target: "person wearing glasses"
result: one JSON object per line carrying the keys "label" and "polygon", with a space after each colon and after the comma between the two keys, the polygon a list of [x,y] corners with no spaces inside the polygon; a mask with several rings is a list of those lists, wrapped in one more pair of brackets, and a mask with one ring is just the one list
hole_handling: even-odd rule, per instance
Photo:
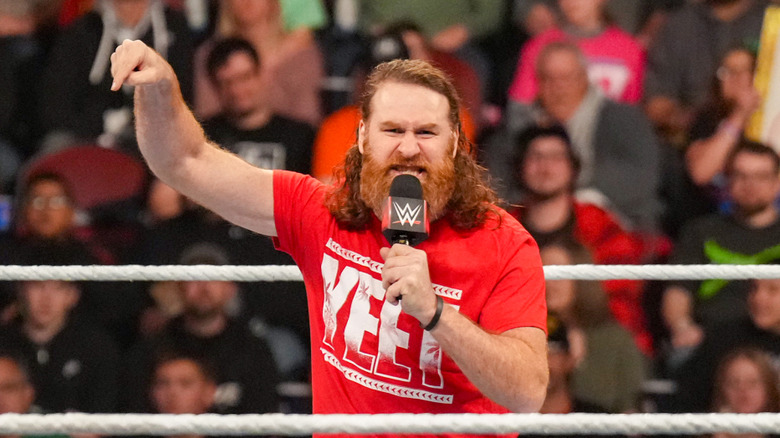
{"label": "person wearing glasses", "polygon": [[[683,228],[669,264],[762,264],[774,262],[780,249],[780,216],[775,200],[780,192],[780,157],[770,146],[742,139],[727,159],[724,171],[728,193],[733,205],[731,212],[711,214],[691,221]],[[749,288],[746,283],[712,279],[703,281],[676,281],[667,286],[663,293],[660,312],[669,334],[668,341],[662,355],[672,378],[679,373],[678,368],[699,348],[708,330],[720,325],[733,323],[748,316]],[[687,412],[706,408],[692,391],[682,390],[672,409]],[[694,373],[700,373],[700,367]]]}

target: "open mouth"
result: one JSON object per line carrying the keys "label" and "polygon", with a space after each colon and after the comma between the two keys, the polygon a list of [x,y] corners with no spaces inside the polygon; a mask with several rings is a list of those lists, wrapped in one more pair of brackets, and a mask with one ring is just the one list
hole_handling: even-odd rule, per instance
{"label": "open mouth", "polygon": [[396,176],[402,174],[409,174],[414,176],[418,178],[422,177],[427,171],[422,167],[416,166],[411,166],[397,165],[395,166],[391,166],[390,170],[391,176]]}

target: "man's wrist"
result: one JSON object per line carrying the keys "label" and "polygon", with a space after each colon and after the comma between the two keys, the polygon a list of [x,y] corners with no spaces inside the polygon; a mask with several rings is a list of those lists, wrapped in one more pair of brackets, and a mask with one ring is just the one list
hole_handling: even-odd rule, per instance
{"label": "man's wrist", "polygon": [[428,324],[423,327],[424,330],[429,331],[433,330],[438,323],[442,313],[443,312],[444,302],[442,297],[438,295],[435,295],[436,299],[436,307],[435,312],[432,318]]}

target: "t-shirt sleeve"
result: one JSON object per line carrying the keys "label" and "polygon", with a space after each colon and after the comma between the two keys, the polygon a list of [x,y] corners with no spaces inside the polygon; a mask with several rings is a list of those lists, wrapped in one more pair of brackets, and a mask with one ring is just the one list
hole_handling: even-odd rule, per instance
{"label": "t-shirt sleeve", "polygon": [[503,269],[497,283],[483,309],[479,323],[486,329],[500,333],[512,329],[522,327],[536,327],[547,333],[546,323],[547,315],[545,292],[544,274],[537,244],[525,231],[517,235],[510,244],[506,246],[506,255],[503,259]]}
{"label": "t-shirt sleeve", "polygon": [[636,48],[632,50],[628,60],[628,66],[631,73],[631,78],[624,92],[623,101],[631,104],[635,104],[641,101],[643,92],[643,87],[645,79],[645,74],[647,63],[647,53],[637,44],[633,41],[628,42]]}
{"label": "t-shirt sleeve", "polygon": [[325,189],[324,185],[312,177],[294,172],[282,170],[275,170],[273,178],[274,204],[274,217],[277,235],[274,239],[274,243],[277,248],[292,255],[296,262],[300,261],[299,254],[307,248],[312,248],[318,235],[315,231],[328,223],[328,212],[323,203]]}

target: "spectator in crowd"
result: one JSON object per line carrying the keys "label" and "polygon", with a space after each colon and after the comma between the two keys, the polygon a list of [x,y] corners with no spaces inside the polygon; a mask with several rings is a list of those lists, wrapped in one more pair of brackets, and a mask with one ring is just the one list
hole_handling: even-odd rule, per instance
{"label": "spectator in crowd", "polygon": [[[57,174],[49,173],[34,174],[20,189],[20,200],[9,231],[0,236],[0,245],[3,249],[0,253],[0,264],[8,265],[19,264],[42,264],[36,260],[20,260],[23,255],[36,253],[45,254],[52,248],[58,248],[72,255],[74,263],[88,265],[98,263],[98,258],[89,246],[76,237],[75,207],[73,195],[66,181]],[[0,307],[4,308],[2,320],[8,321],[19,311],[13,303],[15,294],[12,284],[3,282],[0,286]]]}
{"label": "spectator in crowd", "polygon": [[[144,393],[148,400],[151,412],[160,414],[177,415],[197,415],[211,413],[215,413],[214,405],[218,397],[218,385],[217,374],[213,365],[203,358],[173,350],[162,350],[152,359],[151,378]],[[208,436],[193,432],[185,435],[173,435],[174,438],[207,438]],[[152,438],[152,435],[140,435],[133,438]]]}
{"label": "spectator in crowd", "polygon": [[5,351],[0,352],[0,414],[11,413],[22,414],[34,412],[33,402],[35,398],[35,391],[30,380],[29,374],[22,362],[18,357]]}
{"label": "spectator in crowd", "polygon": [[649,52],[647,76],[645,84],[645,109],[650,119],[672,144],[683,144],[690,126],[695,109],[703,106],[710,93],[711,78],[715,76],[720,62],[729,49],[739,45],[757,48],[764,15],[768,0],[706,0],[696,2],[688,2],[680,9],[670,14]]}
{"label": "spectator in crowd", "polygon": [[[678,389],[667,406],[661,406],[665,410],[675,412],[703,412],[711,407],[723,408],[722,394],[717,394],[722,388],[717,387],[719,380],[716,376],[716,366],[724,361],[727,356],[740,354],[734,353],[742,348],[757,349],[768,356],[776,374],[780,375],[780,279],[761,279],[751,281],[747,298],[748,315],[743,318],[717,325],[706,330],[700,343],[695,345],[695,350],[687,355],[667,356],[662,373],[676,382]],[[713,393],[713,381],[715,386]]]}
{"label": "spectator in crowd", "polygon": [[318,0],[309,3],[308,9],[301,6],[295,10],[288,10],[284,7],[288,2],[277,0],[227,0],[219,2],[219,12],[218,25],[213,39],[201,45],[196,54],[195,63],[195,113],[202,119],[210,118],[220,111],[220,103],[213,83],[209,80],[205,62],[207,55],[218,39],[234,37],[248,40],[259,54],[261,73],[269,91],[268,100],[275,114],[306,122],[314,126],[318,125],[322,117],[320,97],[320,88],[324,75],[323,57],[313,38],[307,36],[312,28],[300,23],[294,30],[285,28],[284,16],[304,18],[313,6],[322,7]]}
{"label": "spectator in crowd", "polygon": [[[114,264],[116,260],[114,254],[103,246],[95,242],[88,227],[79,222],[75,196],[68,180],[56,173],[42,172],[31,174],[21,189],[19,207],[13,230],[0,238],[0,244],[4,249],[0,254],[0,264],[41,265],[50,252],[70,254],[69,261],[75,265]],[[90,282],[83,286],[82,295],[75,313],[80,317],[88,318],[109,332],[121,348],[129,345],[134,337],[135,319],[141,310],[140,295],[126,282],[109,283],[103,282]],[[4,307],[6,320],[14,315],[17,310],[10,299],[14,294],[7,285],[0,285],[0,290],[6,299],[0,298],[0,306]]]}
{"label": "spectator in crowd", "polygon": [[[733,151],[727,161],[725,170],[729,194],[734,206],[733,212],[709,215],[693,221],[687,225],[681,234],[681,238],[670,260],[674,264],[696,264],[709,263],[732,264],[749,264],[766,263],[775,259],[780,243],[780,221],[774,201],[780,192],[780,158],[774,150],[762,144],[742,140]],[[714,279],[701,282],[690,281],[673,283],[664,290],[661,306],[661,315],[669,333],[671,353],[670,360],[679,357],[700,343],[706,328],[745,317],[748,310],[746,303],[747,289],[743,283]]]}
{"label": "spectator in crowd", "polygon": [[476,43],[479,39],[488,35],[498,27],[504,7],[499,0],[480,0],[476,1],[458,0],[438,0],[428,1],[422,4],[413,0],[360,0],[360,20],[363,31],[370,35],[380,35],[391,25],[404,21],[417,25],[434,50],[452,54],[469,64],[480,78],[481,88],[484,92],[491,79],[491,66],[485,55]]}
{"label": "spectator in crowd", "polygon": [[149,394],[154,411],[163,414],[202,414],[210,412],[216,400],[217,384],[215,372],[203,361],[191,356],[172,354],[163,354],[155,363]]}
{"label": "spectator in crowd", "polygon": [[[0,343],[5,348],[17,352],[29,364],[31,380],[37,391],[35,403],[46,411],[53,412],[81,411],[86,412],[115,412],[118,388],[119,353],[116,345],[109,335],[86,320],[73,317],[72,312],[78,302],[81,292],[81,286],[74,282],[47,280],[43,281],[25,281],[18,284],[20,316],[4,328],[0,337]],[[70,254],[49,252],[48,256],[36,258],[43,264],[74,264]]]}
{"label": "spectator in crowd", "polygon": [[[756,349],[745,348],[735,350],[721,360],[714,381],[714,387],[712,411],[720,413],[726,412],[744,414],[751,414],[763,412],[780,413],[780,384],[777,371],[772,365],[766,353]],[[712,438],[727,438],[735,435],[724,433],[716,433]],[[768,435],[751,435],[751,438],[765,437]]]}
{"label": "spectator in crowd", "polygon": [[[545,399],[539,413],[544,414],[596,413],[604,414],[608,413],[604,408],[579,398],[573,393],[572,380],[579,360],[576,355],[575,350],[582,347],[574,347],[577,343],[583,341],[574,334],[577,330],[570,330],[555,314],[549,314],[548,319],[548,334],[547,349],[549,373],[550,376]],[[532,434],[522,433],[519,437],[532,438],[566,438],[572,435],[544,434]],[[594,437],[598,435],[582,434],[586,438]]]}
{"label": "spectator in crowd", "polygon": [[[136,242],[132,258],[136,261],[149,261],[139,254],[146,248],[144,240],[164,223],[173,221],[185,214],[186,210],[194,208],[190,201],[171,187],[156,178],[152,177],[147,188],[144,201],[144,207],[140,214],[139,221],[141,232],[140,242]],[[176,289],[178,288],[176,281],[158,281],[148,285],[147,293],[148,299],[139,316],[137,331],[139,338],[144,338],[158,333],[170,319],[180,314],[182,310],[182,304]]]}
{"label": "spectator in crowd", "polygon": [[718,211],[727,212],[731,207],[724,174],[725,162],[742,137],[751,115],[760,105],[760,96],[752,84],[756,56],[749,49],[738,47],[729,50],[722,60],[716,74],[712,79],[712,89],[706,105],[697,109],[688,136],[689,143],[675,147],[667,143],[663,159],[664,173],[662,192],[665,202],[665,210],[662,219],[664,230],[671,238],[676,238],[685,224],[695,218]]}
{"label": "spectator in crowd", "polygon": [[520,29],[530,37],[535,37],[543,33],[558,27],[560,23],[560,11],[557,6],[557,0],[515,0],[513,3],[513,18],[519,25]]}
{"label": "spectator in crowd", "polygon": [[572,379],[579,359],[572,353],[571,348],[572,341],[577,342],[576,337],[570,341],[568,327],[556,315],[550,314],[548,318],[548,364],[550,375],[545,401],[539,413],[546,414],[565,414],[573,412],[607,413],[603,408],[577,398],[573,392],[572,385]]}
{"label": "spectator in crowd", "polygon": [[[645,29],[647,23],[659,9],[668,7],[668,3],[679,3],[686,0],[607,0],[605,14],[620,28],[631,34],[641,34]],[[561,11],[559,7],[559,0],[513,0],[515,19],[530,36],[537,36],[544,32],[559,26],[561,19]]]}
{"label": "spectator in crowd", "polygon": [[641,100],[645,65],[645,53],[640,44],[628,33],[617,26],[609,23],[606,14],[607,0],[559,0],[559,4],[564,20],[563,24],[540,34],[525,44],[519,59],[514,82],[509,91],[511,102],[529,105],[537,97],[538,89],[535,68],[540,52],[549,43],[555,41],[568,41],[578,46],[588,61],[587,73],[590,80],[609,98],[620,102],[637,103]]}
{"label": "spectator in crowd", "polygon": [[276,114],[269,99],[270,85],[261,72],[262,61],[249,41],[230,37],[215,44],[206,60],[209,78],[217,92],[222,108],[220,113],[204,122],[204,130],[209,138],[235,153],[251,164],[268,169],[285,169],[303,173],[311,173],[311,151],[315,133],[313,128],[307,123]]}
{"label": "spectator in crowd", "polygon": [[[76,208],[74,196],[71,187],[63,177],[55,173],[42,172],[29,177],[21,189],[20,212],[15,224],[14,233],[21,239],[31,239],[60,242],[75,241],[76,217]],[[89,252],[85,249],[84,251],[73,251],[76,252]]]}
{"label": "spectator in crowd", "polygon": [[[606,295],[596,282],[565,280],[551,280],[546,282],[549,313],[557,316],[574,333],[568,336],[573,342],[571,353],[576,363],[571,382],[572,393],[578,399],[600,407],[606,412],[616,413],[637,411],[641,385],[646,373],[646,360],[633,341],[629,332],[621,326],[611,317]],[[540,252],[544,265],[564,265],[592,263],[590,256],[585,248],[574,242],[560,241],[541,248]]]}
{"label": "spectator in crowd", "polygon": [[753,83],[753,76],[755,68],[755,57],[752,52],[744,48],[736,48],[727,52],[716,72],[711,101],[697,113],[691,128],[690,135],[691,143],[685,153],[687,171],[693,183],[709,191],[708,197],[714,204],[725,203],[725,185],[723,174],[726,162],[730,154],[739,143],[752,113],[759,108],[761,98]]}
{"label": "spectator in crowd", "polygon": [[660,154],[659,146],[651,126],[639,109],[607,99],[588,80],[586,62],[581,52],[575,45],[565,42],[554,42],[547,45],[539,55],[536,74],[539,81],[539,93],[533,105],[508,113],[504,128],[489,140],[483,154],[484,160],[491,173],[503,186],[499,193],[508,201],[515,202],[520,199],[519,188],[509,185],[514,177],[513,161],[507,157],[516,156],[517,135],[529,125],[557,123],[565,127],[580,161],[580,168],[576,184],[576,197],[609,207],[624,220],[627,227],[645,232],[654,230],[657,226],[660,204],[658,197]]}
{"label": "spectator in crowd", "polygon": [[[522,206],[511,210],[541,247],[563,240],[576,241],[586,247],[598,264],[640,264],[645,254],[642,238],[625,230],[612,212],[593,204],[579,201],[574,196],[574,189],[579,163],[565,129],[560,124],[549,127],[531,126],[519,136],[516,164],[517,182],[523,191]],[[609,298],[609,306],[613,316],[634,335],[637,345],[646,353],[652,353],[652,340],[646,329],[641,307],[643,282],[634,280],[611,280],[601,283]]]}
{"label": "spectator in crowd", "polygon": [[94,10],[85,14],[62,32],[51,51],[48,64],[43,74],[41,92],[47,99],[46,105],[40,105],[41,121],[49,143],[44,146],[55,147],[76,142],[97,142],[104,146],[122,148],[131,153],[136,152],[132,122],[133,90],[127,87],[122,93],[111,93],[110,56],[123,39],[140,39],[150,44],[169,61],[181,79],[182,93],[189,102],[192,96],[192,64],[193,48],[187,24],[181,13],[167,9],[161,0],[101,0],[96,2]]}
{"label": "spectator in crowd", "polygon": [[[187,248],[199,242],[209,242],[224,248],[232,265],[292,265],[293,261],[288,255],[276,250],[268,237],[256,234],[232,224],[215,214],[185,199],[182,213],[147,229],[136,252],[134,263],[149,265],[180,264],[181,255]],[[248,319],[256,317],[275,327],[283,327],[292,330],[298,339],[309,341],[309,326],[304,285],[300,282],[271,282],[248,282],[242,285],[245,292],[241,313]],[[174,286],[157,283],[149,290],[152,306],[143,315],[145,327],[142,334],[149,334],[157,330],[165,318],[179,314],[180,308],[178,294]]]}
{"label": "spectator in crowd", "polygon": [[[130,351],[124,369],[124,408],[132,412],[142,412],[151,410],[143,388],[149,388],[154,364],[151,359],[166,351],[177,351],[210,361],[217,369],[218,394],[214,409],[219,413],[254,413],[275,412],[279,409],[276,389],[278,377],[273,356],[265,340],[255,334],[246,322],[231,316],[229,306],[235,301],[238,290],[237,283],[224,281],[191,281],[178,283],[183,305],[182,315],[170,321],[162,332],[152,338],[142,341]],[[191,246],[182,254],[180,262],[184,264],[228,264],[228,257],[222,249],[212,244]]]}
{"label": "spectator in crowd", "polygon": [[37,1],[29,0],[16,1],[4,0],[0,2],[0,79],[0,190],[12,187],[16,173],[23,160],[32,155],[37,138],[35,110],[36,96],[34,90],[44,58],[43,48],[35,35],[36,28],[35,11]]}
{"label": "spectator in crowd", "polygon": [[174,189],[156,178],[152,178],[147,189],[145,203],[145,207],[140,220],[142,224],[148,227],[153,227],[164,221],[175,218],[183,214],[187,206],[187,202],[186,198]]}
{"label": "spectator in crowd", "polygon": [[[4,352],[0,352],[0,414],[19,414],[42,413],[40,409],[32,403],[35,398],[35,389],[30,381],[30,377],[23,360],[13,353]],[[42,438],[68,438],[68,435],[51,434],[47,435],[36,435],[33,437]],[[33,438],[29,435],[24,436],[20,435],[4,435],[3,438]]]}

